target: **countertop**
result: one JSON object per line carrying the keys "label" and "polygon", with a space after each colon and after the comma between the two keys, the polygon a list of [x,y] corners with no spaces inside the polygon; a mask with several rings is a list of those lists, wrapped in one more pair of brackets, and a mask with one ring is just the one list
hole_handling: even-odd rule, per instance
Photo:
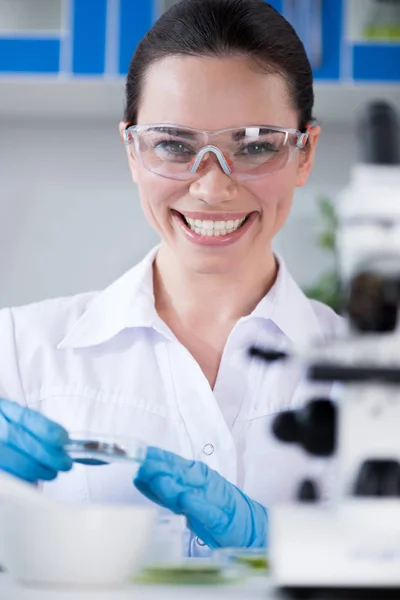
{"label": "countertop", "polygon": [[178,586],[156,585],[134,585],[118,589],[94,589],[86,591],[75,589],[34,588],[17,585],[7,574],[0,574],[0,600],[161,600],[203,600],[207,599],[212,600],[275,600],[280,597],[272,589],[268,579],[261,576],[253,577],[240,584],[229,584],[218,586]]}

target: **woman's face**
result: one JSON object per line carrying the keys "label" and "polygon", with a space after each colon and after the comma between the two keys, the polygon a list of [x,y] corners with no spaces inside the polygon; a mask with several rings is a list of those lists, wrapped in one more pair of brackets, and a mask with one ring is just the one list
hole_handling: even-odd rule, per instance
{"label": "woman's face", "polygon": [[[294,159],[282,169],[257,179],[237,182],[223,171],[216,157],[211,153],[206,161],[206,168],[201,169],[190,181],[172,180],[150,172],[128,153],[133,180],[137,183],[144,212],[149,221],[182,267],[201,273],[228,273],[247,265],[262,264],[271,248],[271,242],[288,217],[295,187],[305,184],[311,169],[319,127],[311,130],[309,149],[295,152]],[[298,129],[298,115],[291,105],[286,84],[280,76],[259,72],[243,58],[205,58],[177,56],[164,59],[152,65],[147,73],[138,114],[138,125],[166,123],[210,131],[242,126],[268,125]],[[227,238],[195,234],[185,222],[182,215],[195,220],[219,222],[236,221],[250,215],[241,228]],[[121,130],[127,124],[121,123]]]}

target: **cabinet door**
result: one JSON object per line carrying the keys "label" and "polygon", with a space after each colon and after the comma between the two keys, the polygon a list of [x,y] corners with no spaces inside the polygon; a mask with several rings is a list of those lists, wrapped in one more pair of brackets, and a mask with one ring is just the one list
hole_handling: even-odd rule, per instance
{"label": "cabinet door", "polygon": [[400,82],[400,45],[378,44],[368,45],[358,44],[353,46],[353,77],[355,81],[388,82]]}
{"label": "cabinet door", "polygon": [[34,74],[57,74],[61,72],[78,75],[103,75],[105,70],[108,10],[112,3],[108,0],[0,0],[0,72],[6,72]]}
{"label": "cabinet door", "polygon": [[314,76],[316,80],[338,80],[340,76],[340,60],[342,32],[343,8],[343,0],[321,0],[322,4],[322,59],[321,66],[314,69]]}
{"label": "cabinet door", "polygon": [[355,81],[389,81],[396,82],[400,81],[400,2],[379,2],[379,0],[347,0],[346,7],[346,30],[345,39],[351,59],[352,76]]}
{"label": "cabinet door", "polygon": [[60,66],[60,39],[32,39],[23,37],[17,38],[10,38],[0,35],[0,72],[4,73],[35,74],[58,74]]}
{"label": "cabinet door", "polygon": [[61,40],[63,33],[63,0],[0,0],[0,72],[7,73],[25,73],[29,74],[40,73],[50,74],[59,72]]}
{"label": "cabinet door", "polygon": [[72,18],[72,70],[75,75],[101,75],[105,72],[106,49],[107,13],[107,0],[72,0],[72,8],[71,12]]}
{"label": "cabinet door", "polygon": [[157,17],[157,8],[158,4],[157,0],[120,0],[120,13],[119,28],[120,34],[119,57],[119,74],[126,75],[128,71],[130,62],[134,52],[138,44],[141,39],[151,27],[154,21]]}
{"label": "cabinet door", "polygon": [[303,43],[306,50],[313,69],[315,80],[338,80],[340,75],[340,55],[342,28],[342,13],[343,7],[342,0],[282,0],[282,13],[293,26]]}

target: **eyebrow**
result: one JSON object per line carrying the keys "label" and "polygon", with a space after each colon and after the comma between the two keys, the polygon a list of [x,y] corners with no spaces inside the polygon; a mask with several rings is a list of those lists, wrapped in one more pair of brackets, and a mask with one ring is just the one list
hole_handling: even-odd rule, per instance
{"label": "eyebrow", "polygon": [[165,133],[172,136],[173,137],[180,137],[189,139],[193,139],[196,137],[196,133],[187,130],[170,127],[151,127],[148,131],[153,131],[157,133]]}

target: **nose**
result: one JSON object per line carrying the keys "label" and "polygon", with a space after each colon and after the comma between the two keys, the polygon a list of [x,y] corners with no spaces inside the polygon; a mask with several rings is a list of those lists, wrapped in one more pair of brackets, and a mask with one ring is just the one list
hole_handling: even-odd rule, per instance
{"label": "nose", "polygon": [[208,167],[202,176],[193,182],[190,187],[190,195],[194,198],[202,201],[210,205],[216,205],[231,201],[235,196],[237,192],[237,185],[222,169],[217,159],[212,160],[210,156]]}

